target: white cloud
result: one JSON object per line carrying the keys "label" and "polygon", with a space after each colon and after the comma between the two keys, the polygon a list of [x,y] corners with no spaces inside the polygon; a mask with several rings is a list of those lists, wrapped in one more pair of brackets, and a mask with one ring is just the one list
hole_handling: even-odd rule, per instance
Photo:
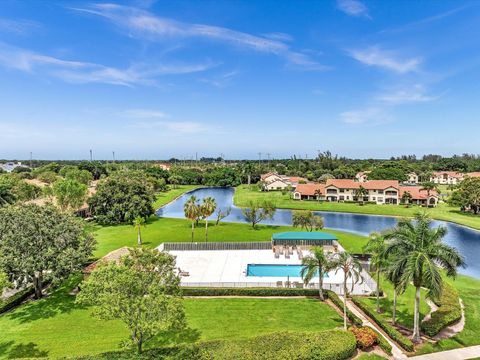
{"label": "white cloud", "polygon": [[0,31],[3,31],[13,33],[17,35],[25,35],[33,31],[33,30],[37,30],[41,28],[40,24],[36,22],[28,20],[15,20],[0,18]]}
{"label": "white cloud", "polygon": [[368,9],[361,1],[357,0],[337,0],[337,4],[338,8],[349,16],[362,17],[370,18],[370,16],[368,12]]}
{"label": "white cloud", "polygon": [[326,70],[327,68],[305,55],[291,50],[286,42],[292,40],[287,34],[275,33],[264,36],[258,36],[222,27],[202,24],[192,24],[178,21],[168,18],[157,16],[147,11],[141,9],[114,4],[96,4],[85,8],[73,8],[73,10],[84,12],[107,18],[118,26],[127,29],[130,34],[151,40],[155,40],[167,38],[202,38],[226,43],[232,45],[246,48],[260,52],[273,54],[284,58],[291,64],[310,70]]}
{"label": "white cloud", "polygon": [[126,117],[131,118],[135,118],[139,119],[144,118],[163,118],[168,117],[168,115],[162,111],[146,109],[130,109],[122,112],[120,115]]}
{"label": "white cloud", "polygon": [[420,58],[398,59],[396,53],[392,51],[383,50],[376,46],[365,49],[350,50],[350,54],[353,58],[362,63],[371,66],[377,66],[399,73],[406,73],[416,71],[418,70],[421,63],[422,62]]}
{"label": "white cloud", "polygon": [[187,121],[159,121],[154,120],[150,121],[141,121],[133,123],[129,125],[130,128],[143,129],[155,129],[164,130],[175,133],[198,133],[206,131],[208,128],[203,124],[197,122]]}
{"label": "white cloud", "polygon": [[356,125],[377,125],[392,121],[391,120],[391,116],[386,113],[384,109],[377,107],[368,107],[368,108],[356,110],[348,111],[341,113],[340,116],[341,121],[347,124]]}
{"label": "white cloud", "polygon": [[381,101],[390,105],[397,105],[409,103],[418,103],[434,101],[439,97],[436,96],[428,95],[425,88],[421,84],[417,84],[412,87],[408,89],[400,89],[393,92],[380,95],[377,96],[377,100]]}
{"label": "white cloud", "polygon": [[228,72],[208,78],[203,78],[199,79],[199,81],[212,85],[218,88],[223,88],[227,87],[240,72],[241,71],[235,70],[233,70]]}
{"label": "white cloud", "polygon": [[42,70],[41,72],[61,79],[67,82],[76,83],[102,83],[127,86],[140,85],[155,85],[157,76],[172,74],[184,74],[204,71],[214,66],[213,62],[206,62],[202,64],[134,64],[124,69],[116,68],[88,62],[65,60],[0,43],[0,65],[26,72],[34,72],[37,70]]}

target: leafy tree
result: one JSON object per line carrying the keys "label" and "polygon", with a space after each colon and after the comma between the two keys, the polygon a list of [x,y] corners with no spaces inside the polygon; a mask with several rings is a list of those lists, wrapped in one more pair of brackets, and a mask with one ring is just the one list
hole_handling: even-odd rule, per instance
{"label": "leafy tree", "polygon": [[0,297],[5,289],[13,285],[10,282],[6,273],[0,271]]}
{"label": "leafy tree", "polygon": [[101,181],[97,188],[97,192],[88,201],[91,213],[100,224],[107,224],[132,223],[136,217],[148,218],[154,211],[152,205],[154,199],[153,192],[146,183],[136,178],[130,178],[123,174],[116,176],[112,176],[103,181]]}
{"label": "leafy tree", "polygon": [[54,183],[57,179],[58,177],[57,173],[56,173],[52,171],[44,171],[39,173],[38,172],[37,179],[45,183],[50,184]]}
{"label": "leafy tree", "polygon": [[204,184],[210,186],[221,186],[223,187],[228,186],[233,187],[237,186],[241,184],[241,177],[239,173],[230,167],[223,167],[219,168],[214,168],[213,170],[209,171],[204,174]]}
{"label": "leafy tree", "polygon": [[340,270],[342,270],[344,277],[343,285],[344,315],[344,330],[347,330],[347,309],[346,304],[348,293],[347,282],[350,277],[352,280],[352,288],[351,290],[353,293],[354,285],[360,281],[363,282],[363,279],[361,275],[362,268],[358,261],[351,256],[346,252],[341,252],[334,257],[331,263],[331,268],[336,269],[335,272],[336,273]]}
{"label": "leafy tree", "polygon": [[400,286],[405,287],[412,282],[416,290],[415,296],[413,341],[420,342],[420,315],[419,311],[420,301],[420,291],[421,287],[428,289],[428,297],[437,297],[441,294],[443,287],[442,269],[450,277],[456,276],[458,266],[464,266],[465,262],[463,258],[456,249],[442,242],[447,231],[445,227],[431,228],[432,222],[425,214],[417,214],[414,221],[404,219],[399,221],[398,225],[384,237],[389,240],[385,252],[386,256],[393,255],[391,271],[403,272],[400,278]]}
{"label": "leafy tree", "polygon": [[397,162],[394,162],[393,164],[376,167],[368,174],[368,180],[397,180],[402,182],[407,180],[406,170],[399,167]]}
{"label": "leafy tree", "polygon": [[463,209],[470,209],[474,214],[478,214],[480,211],[480,178],[468,177],[462,181],[453,192],[449,200],[452,205],[459,206]]}
{"label": "leafy tree", "polygon": [[106,166],[99,161],[82,161],[77,167],[81,170],[85,170],[89,171],[92,175],[94,180],[98,180],[103,176],[109,175],[107,171]]}
{"label": "leafy tree", "polygon": [[369,239],[363,250],[371,255],[371,259],[370,262],[375,270],[377,280],[376,301],[377,313],[380,313],[380,273],[384,270],[388,263],[384,254],[386,247],[386,242],[384,237],[381,233],[374,232],[370,234]]}
{"label": "leafy tree", "polygon": [[197,202],[197,199],[193,194],[186,202],[184,205],[184,213],[186,218],[190,219],[192,223],[191,232],[191,240],[193,243],[194,239],[194,232],[195,224],[198,218],[201,214],[201,210],[200,207]]}
{"label": "leafy tree", "polygon": [[42,207],[31,204],[10,206],[0,209],[0,252],[2,256],[0,260],[0,265],[18,284],[33,283],[36,297],[41,298],[44,279],[55,281],[63,279],[73,272],[81,269],[92,253],[95,243],[91,234],[86,233],[81,223],[75,218],[70,215],[61,212],[51,205]]}
{"label": "leafy tree", "polygon": [[421,183],[421,190],[422,190],[427,192],[427,196],[429,197],[433,191],[439,192],[438,186],[436,183],[429,181]]}
{"label": "leafy tree", "polygon": [[410,203],[412,199],[412,196],[410,192],[408,191],[404,191],[403,195],[402,193],[401,202],[409,207],[408,206]]}
{"label": "leafy tree", "polygon": [[242,209],[242,213],[247,221],[252,224],[252,228],[255,228],[257,224],[264,220],[268,219],[272,219],[275,213],[276,209],[275,204],[270,201],[264,200],[266,201],[249,201],[249,207]]}
{"label": "leafy tree", "polygon": [[146,227],[146,223],[145,218],[138,216],[133,221],[133,225],[134,227],[137,231],[137,243],[139,246],[142,245],[141,229],[142,227]]}
{"label": "leafy tree", "polygon": [[77,297],[76,302],[83,305],[88,305],[93,307],[92,315],[102,320],[110,320],[117,319],[125,323],[130,331],[129,344],[136,347],[137,351],[141,352],[144,344],[163,331],[184,329],[186,325],[184,310],[180,295],[180,280],[175,271],[175,258],[167,253],[149,249],[136,248],[129,250],[129,254],[121,259],[119,263],[113,262],[98,266],[81,285],[81,291]]}
{"label": "leafy tree", "polygon": [[74,210],[79,208],[83,205],[87,195],[87,185],[83,184],[71,179],[65,180],[59,180],[53,184],[53,193],[56,198],[58,203],[62,210],[72,209]]}
{"label": "leafy tree", "polygon": [[88,170],[72,169],[65,173],[65,179],[69,180],[73,180],[79,183],[87,185],[93,180],[93,176]]}
{"label": "leafy tree", "polygon": [[314,214],[314,212],[307,210],[292,210],[292,221],[293,227],[300,227],[309,231],[318,230],[323,228],[324,224],[322,217]]}
{"label": "leafy tree", "polygon": [[217,226],[220,222],[222,220],[230,215],[231,211],[231,207],[226,208],[228,209],[223,210],[219,207],[218,206],[216,213],[216,219],[215,226]]}
{"label": "leafy tree", "polygon": [[215,211],[217,206],[215,199],[212,197],[207,197],[203,199],[203,202],[200,208],[200,213],[201,211],[202,216],[205,220],[205,242],[209,241],[208,240],[208,217],[212,215]]}
{"label": "leafy tree", "polygon": [[168,178],[168,182],[172,185],[173,189],[176,189],[178,184],[182,183],[183,179],[181,176],[177,175],[173,175]]}
{"label": "leafy tree", "polygon": [[16,200],[16,198],[13,192],[13,189],[12,185],[5,183],[1,183],[0,181],[0,208],[6,205],[13,204]]}
{"label": "leafy tree", "polygon": [[322,302],[324,301],[323,288],[323,282],[324,274],[330,270],[331,270],[331,261],[329,257],[325,255],[324,251],[322,247],[314,247],[310,249],[311,255],[306,256],[302,260],[302,265],[301,276],[305,284],[308,284],[316,274],[318,274],[319,282],[319,296]]}

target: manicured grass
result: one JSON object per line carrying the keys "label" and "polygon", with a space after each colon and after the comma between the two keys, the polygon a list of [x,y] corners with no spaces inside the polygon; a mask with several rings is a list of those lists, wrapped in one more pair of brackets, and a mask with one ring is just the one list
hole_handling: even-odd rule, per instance
{"label": "manicured grass", "polygon": [[[0,341],[0,358],[47,357],[51,358],[92,354],[120,349],[120,343],[128,337],[128,331],[121,321],[101,321],[91,317],[91,309],[78,306],[74,302],[75,296],[68,294],[81,278],[77,276],[72,278],[48,297],[38,301],[31,302],[13,311],[0,316],[0,327],[2,334]],[[311,332],[336,328],[342,326],[342,319],[331,307],[314,299],[257,299],[253,298],[211,299],[201,299],[189,298],[184,300],[187,319],[189,328],[182,332],[162,334],[148,345],[155,347],[183,343],[220,339],[241,339],[281,331]]]}
{"label": "manicured grass", "polygon": [[298,209],[339,212],[359,213],[377,215],[382,215],[406,217],[413,217],[417,211],[426,211],[431,217],[435,219],[454,222],[471,227],[476,229],[480,229],[480,216],[461,212],[458,208],[453,207],[441,202],[437,208],[427,208],[416,206],[406,207],[402,205],[386,205],[366,204],[362,206],[355,203],[343,203],[331,202],[305,201],[293,200],[290,193],[283,195],[280,191],[260,192],[256,185],[242,185],[236,188],[234,199],[234,205],[241,207],[247,207],[250,200],[269,199],[275,202],[277,208]]}
{"label": "manicured grass", "polygon": [[[252,229],[251,225],[236,223],[221,223],[217,226],[214,226],[214,222],[209,222],[209,242],[237,242],[260,241],[270,241],[273,233],[285,231],[301,231],[301,229],[284,226],[274,226],[258,225],[256,229]],[[144,246],[152,248],[157,246],[164,242],[191,242],[191,222],[184,219],[159,218],[153,215],[149,220],[146,227],[142,231],[142,237]],[[107,226],[103,227],[95,224],[89,224],[89,230],[93,232],[97,240],[98,244],[94,256],[99,257],[103,256],[109,252],[124,246],[136,246],[136,230],[130,225]],[[323,231],[334,234],[338,237],[341,244],[349,251],[355,253],[362,252],[362,248],[368,239],[359,235],[326,229]],[[200,222],[199,226],[195,230],[195,242],[201,242],[205,241],[204,222]]]}
{"label": "manicured grass", "polygon": [[480,338],[479,334],[480,324],[480,302],[479,298],[480,288],[480,280],[465,276],[458,276],[454,281],[450,279],[447,280],[458,290],[460,298],[464,301],[466,321],[464,330],[455,336],[449,339],[442,340],[436,344],[426,344],[418,349],[418,354],[442,351],[456,348],[476,345],[480,345]]}
{"label": "manicured grass", "polygon": [[[413,286],[408,286],[407,290],[402,294],[397,296],[397,304],[396,317],[398,323],[408,328],[413,329],[413,321],[414,314],[413,310],[414,306],[415,290]],[[384,292],[385,296],[379,300],[382,313],[379,315],[384,318],[386,322],[391,322],[392,318],[393,292],[393,285],[384,279],[381,279],[381,288]],[[421,295],[421,302],[420,309],[421,319],[430,312],[430,308],[425,301],[425,296],[426,292],[422,290]],[[376,311],[376,297],[366,298],[357,298],[361,302],[374,312]]]}
{"label": "manicured grass", "polygon": [[200,185],[178,185],[175,189],[170,186],[170,189],[166,192],[157,193],[155,202],[153,204],[153,209],[157,209],[175,199],[184,193],[195,189],[201,187]]}
{"label": "manicured grass", "polygon": [[357,360],[379,360],[388,359],[384,357],[374,353],[364,353],[354,359]]}

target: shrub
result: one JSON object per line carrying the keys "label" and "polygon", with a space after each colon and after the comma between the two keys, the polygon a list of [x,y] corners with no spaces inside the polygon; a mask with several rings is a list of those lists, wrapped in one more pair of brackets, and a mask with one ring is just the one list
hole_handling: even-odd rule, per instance
{"label": "shrub", "polygon": [[[325,292],[327,296],[342,313],[343,313],[343,302],[334,291],[326,290]],[[347,308],[347,317],[351,322],[353,325],[358,326],[362,326],[363,322],[362,320]]]}
{"label": "shrub", "polygon": [[435,304],[439,307],[436,311],[432,312],[431,317],[429,320],[422,322],[421,327],[422,331],[429,336],[436,336],[442,329],[459,321],[462,316],[462,312],[457,291],[452,286],[445,284],[441,295],[439,299],[434,299]]}
{"label": "shrub", "polygon": [[355,327],[355,326],[348,329],[352,332],[356,339],[357,347],[363,350],[365,350],[370,348],[376,344],[377,344],[378,340],[377,335],[370,327]]}
{"label": "shrub", "polygon": [[292,359],[317,360],[346,360],[354,355],[356,347],[356,340],[352,333],[339,330],[334,330],[315,333],[294,333],[284,332],[265,335],[245,340],[219,341],[209,342],[192,345],[148,350],[139,355],[129,352],[114,352],[77,358],[84,360],[124,360],[129,359],[148,360],[152,359],[175,360],[185,359],[194,360],[288,360]]}
{"label": "shrub", "polygon": [[318,290],[312,289],[283,288],[196,288],[184,287],[182,290],[184,296],[309,296],[318,297]]}
{"label": "shrub", "polygon": [[414,352],[414,347],[412,341],[403,335],[398,331],[391,325],[386,322],[383,318],[374,311],[373,311],[365,305],[357,298],[353,296],[352,301],[363,311],[381,328],[386,332],[389,337],[393,340],[405,350],[409,352]]}
{"label": "shrub", "polygon": [[34,294],[34,290],[33,286],[30,286],[26,288],[3,300],[0,300],[0,314],[10,310],[18,306],[22,303],[29,297]]}
{"label": "shrub", "polygon": [[377,336],[377,344],[386,354],[391,355],[392,355],[392,347],[388,341],[384,338],[382,334],[380,334],[377,330],[373,329],[372,329],[375,333]]}

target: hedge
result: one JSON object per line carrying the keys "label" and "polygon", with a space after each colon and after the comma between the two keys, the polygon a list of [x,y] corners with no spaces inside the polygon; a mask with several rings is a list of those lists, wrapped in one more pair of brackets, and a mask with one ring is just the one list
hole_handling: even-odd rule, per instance
{"label": "hedge", "polygon": [[433,300],[438,307],[437,310],[431,313],[431,318],[428,320],[421,323],[421,330],[429,336],[436,336],[442,329],[459,321],[462,316],[462,312],[457,291],[451,286],[445,283],[444,285],[442,293],[439,299]]}
{"label": "hedge", "polygon": [[414,347],[412,341],[398,331],[391,325],[386,322],[383,318],[374,311],[372,311],[369,307],[365,305],[357,298],[353,296],[352,301],[363,311],[381,328],[386,332],[389,337],[393,340],[405,350],[409,352],[414,352]]}
{"label": "hedge", "polygon": [[31,286],[19,291],[6,299],[2,300],[0,300],[0,314],[10,310],[18,306],[22,303],[29,297],[34,294],[35,291],[33,286]]}
{"label": "hedge", "polygon": [[84,360],[128,360],[132,359],[145,360],[155,359],[172,360],[188,359],[193,360],[288,360],[293,359],[316,360],[345,360],[351,358],[356,350],[356,340],[352,333],[339,330],[333,330],[314,333],[296,333],[282,332],[259,336],[248,340],[217,341],[169,348],[154,349],[145,351],[140,355],[129,352],[114,352],[77,358]]}
{"label": "hedge", "polygon": [[392,345],[386,340],[382,334],[375,329],[372,328],[372,330],[376,333],[377,337],[377,345],[388,355],[392,355]]}
{"label": "hedge", "polygon": [[[342,313],[343,313],[343,302],[335,292],[328,290],[325,291],[325,292],[327,296]],[[363,321],[357,316],[347,308],[347,317],[350,321],[350,322],[356,326],[361,326],[363,325]]]}
{"label": "hedge", "polygon": [[290,288],[199,288],[183,287],[182,292],[184,296],[313,296],[318,297],[319,291],[314,289]]}

